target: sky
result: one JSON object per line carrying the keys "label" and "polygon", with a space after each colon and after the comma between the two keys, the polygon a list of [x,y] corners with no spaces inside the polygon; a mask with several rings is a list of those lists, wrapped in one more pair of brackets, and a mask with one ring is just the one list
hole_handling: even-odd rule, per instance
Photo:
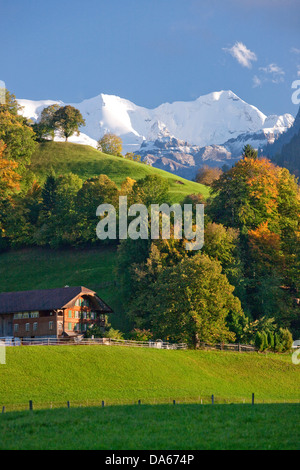
{"label": "sky", "polygon": [[102,93],[118,95],[144,107],[153,108],[165,102],[190,101],[210,92],[230,89],[245,101],[257,107],[267,115],[289,113],[295,116],[299,108],[291,101],[293,80],[300,80],[300,0],[83,0],[0,0],[0,79],[6,83],[6,87],[19,98],[35,100],[49,99],[62,101],[66,103],[77,103]]}

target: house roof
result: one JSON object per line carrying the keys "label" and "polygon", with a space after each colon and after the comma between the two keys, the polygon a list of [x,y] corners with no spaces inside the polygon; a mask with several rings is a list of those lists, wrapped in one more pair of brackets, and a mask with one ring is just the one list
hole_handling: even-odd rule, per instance
{"label": "house roof", "polygon": [[97,296],[95,292],[85,287],[82,286],[78,287],[68,287],[43,290],[37,290],[13,292],[8,292],[0,293],[0,314],[21,312],[30,311],[55,310],[70,307],[74,305],[76,298],[82,295],[88,295],[93,297],[97,305],[95,309],[100,310],[104,313],[111,313],[112,311],[110,307],[101,299]]}

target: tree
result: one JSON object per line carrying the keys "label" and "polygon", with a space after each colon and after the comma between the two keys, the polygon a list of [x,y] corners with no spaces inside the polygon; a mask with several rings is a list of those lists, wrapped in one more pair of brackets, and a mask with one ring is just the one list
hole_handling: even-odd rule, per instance
{"label": "tree", "polygon": [[239,252],[238,246],[239,242],[239,231],[230,227],[227,228],[221,224],[219,224],[208,222],[205,227],[205,243],[202,252],[219,261],[221,264],[225,273],[230,276],[231,280],[236,279],[241,277],[240,267]]}
{"label": "tree", "polygon": [[52,215],[54,211],[57,199],[57,188],[58,184],[56,176],[53,174],[51,174],[47,176],[45,183],[42,190],[42,209],[44,218],[49,219]]}
{"label": "tree", "polygon": [[141,155],[136,154],[132,152],[128,152],[126,153],[124,158],[129,160],[137,162],[141,162],[141,157],[142,159]]}
{"label": "tree", "polygon": [[157,175],[147,175],[146,177],[136,182],[133,187],[132,196],[133,202],[145,204],[148,208],[152,204],[159,204],[168,203],[169,195],[169,184],[167,179]]}
{"label": "tree", "polygon": [[215,196],[211,201],[209,210],[212,217],[225,225],[229,225],[240,229],[243,234],[247,234],[248,230],[252,230],[258,227],[262,223],[268,221],[270,230],[275,231],[279,231],[279,180],[280,170],[266,158],[257,159],[245,156],[240,160],[227,172],[221,175],[221,177],[212,184],[212,191]]}
{"label": "tree", "polygon": [[5,90],[5,101],[4,103],[0,103],[0,112],[10,112],[8,113],[15,115],[13,116],[18,116],[18,114],[22,109],[22,107],[21,107],[16,99],[15,95],[11,93],[7,90]]}
{"label": "tree", "polygon": [[18,163],[12,160],[7,160],[4,156],[6,146],[3,141],[0,141],[0,200],[6,197],[15,191],[20,189],[19,182],[21,177],[16,171],[18,167]]}
{"label": "tree", "polygon": [[137,181],[129,177],[126,177],[124,181],[122,182],[120,191],[120,195],[124,196],[128,195],[132,193],[133,187],[136,182]]}
{"label": "tree", "polygon": [[97,207],[102,204],[106,203],[111,204],[117,208],[119,191],[115,183],[106,175],[99,175],[99,177],[89,179],[85,181],[82,187],[78,192],[76,198],[76,211],[78,220],[77,225],[77,230],[80,235],[81,240],[84,242],[88,241],[90,242],[94,242],[98,240],[96,233],[96,227],[99,220],[96,214]]}
{"label": "tree", "polygon": [[[185,342],[197,348],[201,342],[214,343],[221,341],[233,341],[235,337],[234,333],[230,332],[226,324],[226,317],[232,311],[242,315],[242,309],[239,301],[233,294],[234,287],[230,285],[222,270],[220,263],[198,252],[195,256],[183,258],[176,266],[162,267],[158,257],[154,265],[148,262],[144,269],[144,273],[140,270],[136,272],[142,286],[141,290],[137,284],[135,296],[129,311],[130,317],[135,321],[138,328],[150,329],[156,338],[162,338],[178,342]],[[153,282],[146,278],[154,275]],[[149,288],[152,292],[149,297]]]}
{"label": "tree", "polygon": [[196,182],[205,185],[209,186],[215,181],[219,179],[223,172],[220,168],[214,168],[207,166],[209,165],[205,165],[199,169],[196,176]]}
{"label": "tree", "polygon": [[0,111],[0,139],[5,143],[6,147],[4,151],[4,156],[11,160],[16,160],[19,164],[19,169],[21,173],[25,169],[25,165],[29,163],[36,146],[36,143],[34,139],[35,135],[31,127],[27,125],[27,121],[22,117],[9,112],[8,110]]}
{"label": "tree", "polygon": [[245,158],[250,158],[256,160],[258,158],[258,154],[257,150],[256,150],[249,144],[248,144],[244,147],[242,157]]}
{"label": "tree", "polygon": [[213,220],[226,226],[239,229],[239,237],[243,270],[243,296],[240,297],[244,311],[251,314],[252,318],[257,319],[263,316],[274,317],[281,327],[290,327],[297,324],[297,315],[293,306],[293,292],[297,292],[300,286],[299,278],[300,256],[299,242],[300,238],[300,191],[296,179],[285,169],[278,167],[265,158],[258,158],[255,150],[248,146],[244,150],[244,157],[212,184],[214,196],[208,205],[206,212]]}
{"label": "tree", "polygon": [[281,328],[280,329],[279,333],[280,335],[281,342],[283,349],[283,351],[290,351],[293,343],[293,338],[291,333],[286,327],[285,329]]}
{"label": "tree", "polygon": [[149,341],[153,338],[153,335],[150,330],[143,330],[136,328],[130,332],[130,336],[131,340],[144,342]]}
{"label": "tree", "polygon": [[85,121],[82,116],[79,110],[69,105],[63,107],[59,107],[53,114],[53,119],[52,121],[61,134],[65,138],[66,142],[70,136],[71,137],[74,133],[80,134],[79,128],[85,125]]}
{"label": "tree", "polygon": [[106,133],[98,142],[98,144],[97,149],[102,152],[106,154],[118,156],[122,156],[122,139],[118,136],[114,134],[110,133]]}
{"label": "tree", "polygon": [[44,138],[50,135],[53,141],[55,136],[55,131],[58,127],[58,118],[56,114],[61,107],[57,104],[53,104],[43,109],[41,113],[40,119],[38,123],[33,126],[35,132],[38,134],[40,138]]}

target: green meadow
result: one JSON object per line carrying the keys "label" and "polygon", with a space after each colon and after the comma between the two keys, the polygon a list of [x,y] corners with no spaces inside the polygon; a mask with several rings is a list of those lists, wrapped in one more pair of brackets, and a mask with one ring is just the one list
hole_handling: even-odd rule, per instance
{"label": "green meadow", "polygon": [[197,405],[116,406],[103,408],[86,408],[33,411],[7,413],[0,415],[0,449],[83,450],[203,450],[300,450],[299,436],[300,428],[299,421],[300,405],[287,404],[283,405]]}
{"label": "green meadow", "polygon": [[254,392],[256,403],[269,403],[300,402],[300,367],[292,363],[290,355],[188,350],[161,350],[120,346],[91,345],[87,346],[66,345],[68,346],[27,346],[6,348],[6,364],[0,366],[0,406],[4,406],[9,410],[28,408],[29,399],[33,401],[35,408],[48,408],[52,405],[65,407],[68,400],[74,406],[100,405],[103,399],[106,404],[131,404],[139,402],[150,403],[187,403],[211,403],[211,395],[215,395],[215,403],[251,403],[251,397]]}
{"label": "green meadow", "polygon": [[53,169],[57,175],[71,172],[78,175],[83,179],[94,177],[100,174],[105,174],[119,186],[128,176],[133,179],[138,180],[143,178],[148,175],[159,175],[167,179],[169,183],[170,193],[170,202],[181,202],[186,195],[201,193],[206,199],[210,192],[209,187],[187,180],[165,171],[140,163],[131,161],[124,158],[108,155],[97,150],[92,147],[64,142],[46,142],[38,145],[36,150],[31,159],[31,169],[40,179],[44,179]]}

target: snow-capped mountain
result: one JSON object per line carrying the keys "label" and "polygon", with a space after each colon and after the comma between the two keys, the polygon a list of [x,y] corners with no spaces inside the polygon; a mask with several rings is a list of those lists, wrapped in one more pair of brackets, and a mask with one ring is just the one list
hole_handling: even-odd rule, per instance
{"label": "snow-capped mountain", "polygon": [[[133,151],[142,155],[151,164],[179,174],[183,172],[186,177],[192,178],[196,169],[204,163],[216,165],[216,162],[239,158],[244,144],[249,143],[257,148],[275,140],[280,135],[293,125],[294,119],[290,114],[266,116],[258,109],[242,100],[231,91],[220,91],[201,96],[193,102],[183,102],[165,103],[154,109],[147,109],[117,96],[103,94],[76,104],[68,103],[80,110],[87,123],[79,137],[73,136],[69,141],[96,146],[97,141],[106,133],[110,132],[119,135],[123,142],[123,152]],[[38,120],[41,112],[45,107],[55,103],[65,105],[60,101],[40,101],[18,100],[23,109],[22,114],[34,121]]]}

